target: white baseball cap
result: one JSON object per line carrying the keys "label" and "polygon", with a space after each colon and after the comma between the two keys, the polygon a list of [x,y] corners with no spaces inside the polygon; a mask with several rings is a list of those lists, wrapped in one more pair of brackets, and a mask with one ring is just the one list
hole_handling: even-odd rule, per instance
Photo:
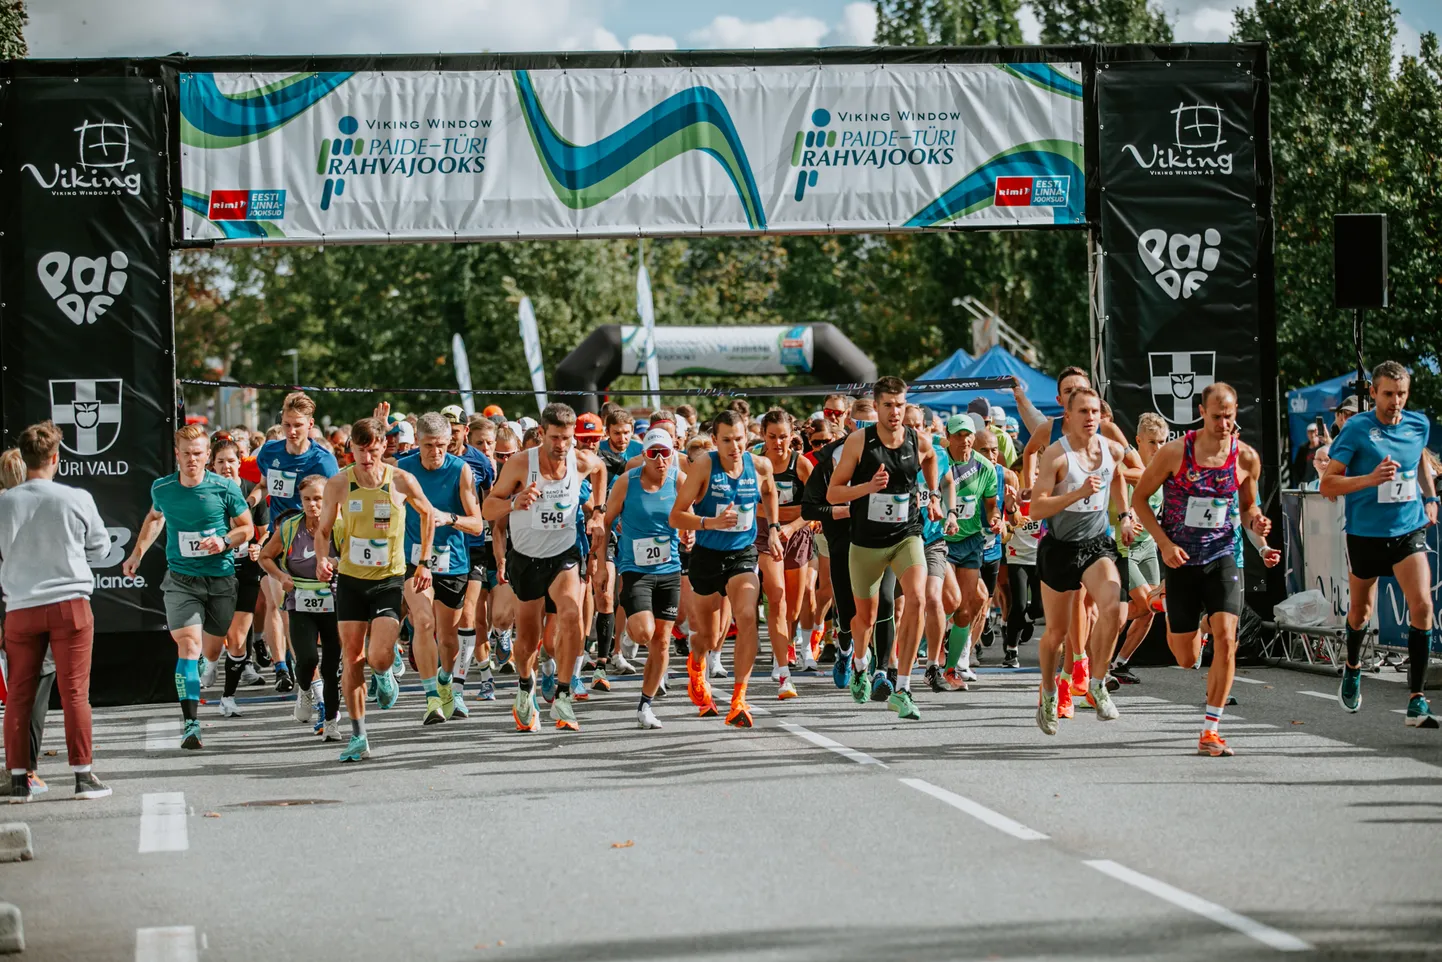
{"label": "white baseball cap", "polygon": [[660,428],[648,430],[643,438],[642,445],[644,451],[659,447],[674,453],[675,447],[670,432]]}
{"label": "white baseball cap", "polygon": [[535,420],[527,416],[523,416],[518,421],[519,426],[520,424],[522,434],[534,427],[538,427],[538,422]]}
{"label": "white baseball cap", "polygon": [[994,423],[1000,425],[1004,425],[1007,417],[1005,410],[999,406],[994,405],[989,408],[988,418]]}
{"label": "white baseball cap", "polygon": [[413,427],[409,421],[401,421],[396,424],[397,432],[397,439],[398,443],[407,444],[413,444],[415,440]]}

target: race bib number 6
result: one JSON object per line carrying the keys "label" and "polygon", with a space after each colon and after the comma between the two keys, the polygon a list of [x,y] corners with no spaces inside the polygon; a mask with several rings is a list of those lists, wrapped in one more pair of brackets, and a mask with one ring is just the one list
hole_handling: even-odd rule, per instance
{"label": "race bib number 6", "polygon": [[365,567],[386,567],[389,563],[389,543],[385,540],[375,540],[352,537],[349,542],[349,559],[352,564]]}

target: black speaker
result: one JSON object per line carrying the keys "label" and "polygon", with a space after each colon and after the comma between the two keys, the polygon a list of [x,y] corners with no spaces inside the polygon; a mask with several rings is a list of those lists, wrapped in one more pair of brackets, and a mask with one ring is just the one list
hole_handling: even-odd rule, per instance
{"label": "black speaker", "polygon": [[1336,307],[1341,309],[1384,308],[1388,306],[1387,277],[1387,222],[1385,214],[1341,214],[1334,216],[1334,258],[1335,280],[1334,292]]}

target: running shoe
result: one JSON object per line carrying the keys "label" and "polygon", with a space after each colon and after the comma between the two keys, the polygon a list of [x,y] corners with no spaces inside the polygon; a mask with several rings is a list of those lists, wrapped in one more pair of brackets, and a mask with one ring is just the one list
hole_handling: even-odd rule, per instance
{"label": "running shoe", "polygon": [[464,693],[462,689],[453,686],[452,697],[452,713],[451,717],[455,718],[466,719],[470,717],[469,709],[464,699]]}
{"label": "running shoe", "polygon": [[513,715],[517,732],[540,732],[540,721],[539,712],[535,702],[534,693],[522,691],[518,689],[513,706]]}
{"label": "running shoe", "polygon": [[754,723],[750,707],[743,695],[733,693],[730,709],[725,719],[725,725],[741,728],[752,728]]}
{"label": "running shoe", "polygon": [[449,720],[455,713],[455,691],[452,684],[438,684],[437,690],[440,701],[441,714],[445,720]]}
{"label": "running shoe", "polygon": [[690,652],[690,643],[689,639],[686,635],[679,633],[673,626],[673,648],[677,657],[686,658]]}
{"label": "running shoe", "polygon": [[393,650],[393,664],[391,670],[396,679],[403,677],[406,672],[406,660],[399,643],[396,643]]}
{"label": "running shoe", "polygon": [[621,653],[618,649],[613,652],[608,666],[613,674],[624,675],[635,674],[637,670]]}
{"label": "running shoe", "polygon": [[557,730],[579,731],[579,725],[572,706],[572,699],[568,697],[557,697],[550,706],[550,716]]}
{"label": "running shoe", "polygon": [[377,696],[377,673],[372,672],[368,681],[366,695],[367,701],[375,701]]}
{"label": "running shoe", "polygon": [[787,700],[795,698],[799,695],[792,679],[788,676],[784,683],[778,688],[778,700]]}
{"label": "running shoe", "polygon": [[263,669],[272,666],[272,658],[267,645],[260,635],[253,636],[251,661]]}
{"label": "running shoe", "polygon": [[1122,683],[1109,672],[1108,672],[1104,680],[1104,685],[1107,692],[1114,693],[1118,691]]}
{"label": "running shoe", "polygon": [[324,731],[323,740],[326,742],[338,742],[342,739],[339,720],[339,715],[335,718],[327,719],[324,724]]}
{"label": "running shoe", "polygon": [[1119,717],[1119,713],[1103,683],[1090,684],[1086,697],[1087,703],[1094,709],[1099,720],[1107,721],[1115,720]]}
{"label": "running shoe", "polygon": [[235,717],[240,717],[241,713],[239,712],[234,696],[222,696],[219,702],[219,710],[221,715],[226,718]]}
{"label": "running shoe", "polygon": [[74,797],[78,800],[97,799],[110,796],[113,790],[104,784],[91,772],[75,772],[75,792]]}
{"label": "running shoe", "polygon": [[557,681],[555,664],[553,659],[547,659],[541,664],[540,692],[542,699],[549,703],[555,700],[557,689]]}
{"label": "running shoe", "polygon": [[637,714],[637,718],[638,728],[647,730],[660,729],[664,726],[655,715],[650,704],[646,704],[639,707]]}
{"label": "running shoe", "polygon": [[820,671],[820,666],[818,662],[811,652],[807,651],[803,656],[800,665],[797,670],[802,671],[816,672]]}
{"label": "running shoe", "polygon": [[794,668],[798,666],[797,649],[794,642],[788,646],[787,653],[787,667]]}
{"label": "running shoe", "polygon": [[838,689],[847,689],[851,683],[852,672],[853,668],[851,658],[852,652],[848,650],[843,652],[838,650],[835,655],[832,670],[833,682]]}
{"label": "running shoe", "polygon": [[589,700],[589,693],[579,673],[575,673],[569,683],[569,690],[574,700]]}
{"label": "running shoe", "polygon": [[876,671],[871,679],[870,698],[871,702],[886,702],[895,690],[895,686],[885,671]]}
{"label": "running shoe", "polygon": [[1338,698],[1341,705],[1346,711],[1354,713],[1359,710],[1362,700],[1361,690],[1362,672],[1360,667],[1344,666],[1339,688]]}
{"label": "running shoe", "polygon": [[478,690],[480,700],[494,701],[496,697],[496,690],[493,678],[486,678],[480,682]]}
{"label": "running shoe", "polygon": [[1055,735],[1058,730],[1058,713],[1059,699],[1056,693],[1049,694],[1042,691],[1036,715],[1037,725],[1044,734]]}
{"label": "running shoe", "polygon": [[838,651],[834,643],[828,641],[822,646],[818,661],[821,664],[834,664],[838,658]]}
{"label": "running shoe", "polygon": [[897,714],[899,718],[907,720],[920,720],[920,714],[915,705],[910,691],[905,689],[898,689],[888,699],[888,707]]}
{"label": "running shoe", "polygon": [[442,710],[442,702],[438,694],[426,697],[426,708],[423,720],[423,725],[428,726],[440,724],[446,720]]}
{"label": "running shoe", "polygon": [[387,710],[394,706],[399,696],[399,687],[396,678],[392,672],[385,671],[378,673],[376,685],[377,704],[383,710]]}
{"label": "running shoe", "polygon": [[983,660],[984,641],[978,641],[972,645],[968,654],[969,660],[973,660],[979,663]]}
{"label": "running shoe", "polygon": [[1072,696],[1083,696],[1087,693],[1089,678],[1089,660],[1087,656],[1083,657],[1074,661],[1071,668],[1070,687]]}
{"label": "running shoe", "polygon": [[276,692],[283,694],[290,693],[295,688],[292,676],[287,668],[277,666],[275,670],[276,677],[275,686]]}
{"label": "running shoe", "polygon": [[654,698],[659,699],[665,699],[669,694],[667,683],[667,679],[664,675],[660,681]]}
{"label": "running shoe", "polygon": [[933,692],[940,693],[947,690],[943,684],[942,679],[942,668],[938,665],[928,665],[925,672],[924,678],[933,691]]}
{"label": "running shoe", "polygon": [[293,714],[296,721],[303,723],[312,721],[314,705],[314,697],[308,689],[304,689],[297,692]]}
{"label": "running shoe", "polygon": [[11,774],[10,779],[10,789],[8,797],[8,804],[23,804],[33,801],[32,789],[28,776],[24,774]]}
{"label": "running shoe", "polygon": [[1005,648],[1002,663],[1002,668],[1019,668],[1019,658],[1016,648]]}
{"label": "running shoe", "polygon": [[711,678],[722,679],[729,677],[731,673],[722,665],[720,650],[715,650],[707,653],[707,672]]}
{"label": "running shoe", "polygon": [[770,677],[773,682],[780,682],[782,678],[782,674],[783,666],[779,664],[773,664],[770,674]]}
{"label": "running shoe", "polygon": [[[26,774],[30,792],[32,796],[36,796],[46,794],[49,790],[49,786],[37,773],[32,771]],[[111,794],[108,790],[104,794]]]}
{"label": "running shoe", "polygon": [[703,703],[698,706],[698,716],[704,718],[717,716],[719,711],[713,699],[709,695]]}
{"label": "running shoe", "polygon": [[598,666],[593,673],[591,685],[592,690],[604,692],[609,692],[612,690],[604,668]]}
{"label": "running shoe", "polygon": [[1410,699],[1406,710],[1405,723],[1408,727],[1435,729],[1439,727],[1438,719],[1431,714],[1429,703],[1423,695],[1413,695]]}
{"label": "running shoe", "polygon": [[[203,668],[201,674],[201,685],[202,689],[214,687],[216,681],[218,661],[211,661],[203,659]],[[224,653],[220,656],[224,659]]]}
{"label": "running shoe", "polygon": [[247,662],[243,667],[241,676],[239,680],[239,685],[243,687],[258,687],[266,684],[264,677],[258,672],[253,664]]}
{"label": "running shoe", "polygon": [[687,674],[687,695],[695,706],[700,707],[712,700],[709,682],[707,681],[704,663],[698,664],[693,657],[688,657],[686,662]]}
{"label": "running shoe", "polygon": [[969,665],[959,665],[957,670],[962,678],[969,682],[974,682],[978,680],[976,673],[971,669]]}
{"label": "running shoe", "polygon": [[1059,680],[1057,688],[1057,717],[1070,719],[1074,717],[1074,705],[1071,693],[1069,680],[1064,677]]}
{"label": "running shoe", "polygon": [[942,684],[947,691],[968,691],[969,687],[965,678],[960,669],[955,668],[945,670],[942,674]]}
{"label": "running shoe", "polygon": [[1140,684],[1142,680],[1132,671],[1129,665],[1118,665],[1113,667],[1110,673],[1110,677],[1114,677],[1121,685],[1133,685]]}
{"label": "running shoe", "polygon": [[1197,754],[1204,754],[1213,757],[1229,757],[1234,755],[1233,751],[1216,731],[1204,730],[1201,735],[1198,743]]}
{"label": "running shoe", "polygon": [[493,646],[496,660],[503,666],[510,663],[513,645],[512,631],[509,629],[499,633]]}
{"label": "running shoe", "polygon": [[197,720],[185,720],[180,748],[188,750],[197,750],[203,747],[201,735],[201,723]]}
{"label": "running shoe", "polygon": [[[857,670],[853,664],[850,672],[851,676],[848,683],[851,694],[855,703],[864,704],[870,700],[870,681],[867,669]],[[868,662],[870,657],[868,652]]]}
{"label": "running shoe", "polygon": [[343,763],[359,762],[370,757],[367,734],[352,736],[347,746],[339,756],[339,761]]}
{"label": "running shoe", "polygon": [[318,710],[313,725],[313,734],[317,736],[323,736],[325,732],[324,706],[318,702],[317,704]]}

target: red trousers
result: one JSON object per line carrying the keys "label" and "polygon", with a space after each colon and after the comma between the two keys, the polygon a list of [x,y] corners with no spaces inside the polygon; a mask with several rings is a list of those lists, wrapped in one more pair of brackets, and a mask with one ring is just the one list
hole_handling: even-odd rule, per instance
{"label": "red trousers", "polygon": [[88,599],[81,598],[43,606],[7,611],[4,626],[5,647],[9,668],[9,696],[4,717],[5,764],[8,770],[27,769],[30,751],[30,718],[47,644],[53,655],[57,670],[56,679],[62,703],[68,756],[71,766],[89,765],[92,761],[92,716],[89,701],[89,688],[94,631],[93,616]]}

